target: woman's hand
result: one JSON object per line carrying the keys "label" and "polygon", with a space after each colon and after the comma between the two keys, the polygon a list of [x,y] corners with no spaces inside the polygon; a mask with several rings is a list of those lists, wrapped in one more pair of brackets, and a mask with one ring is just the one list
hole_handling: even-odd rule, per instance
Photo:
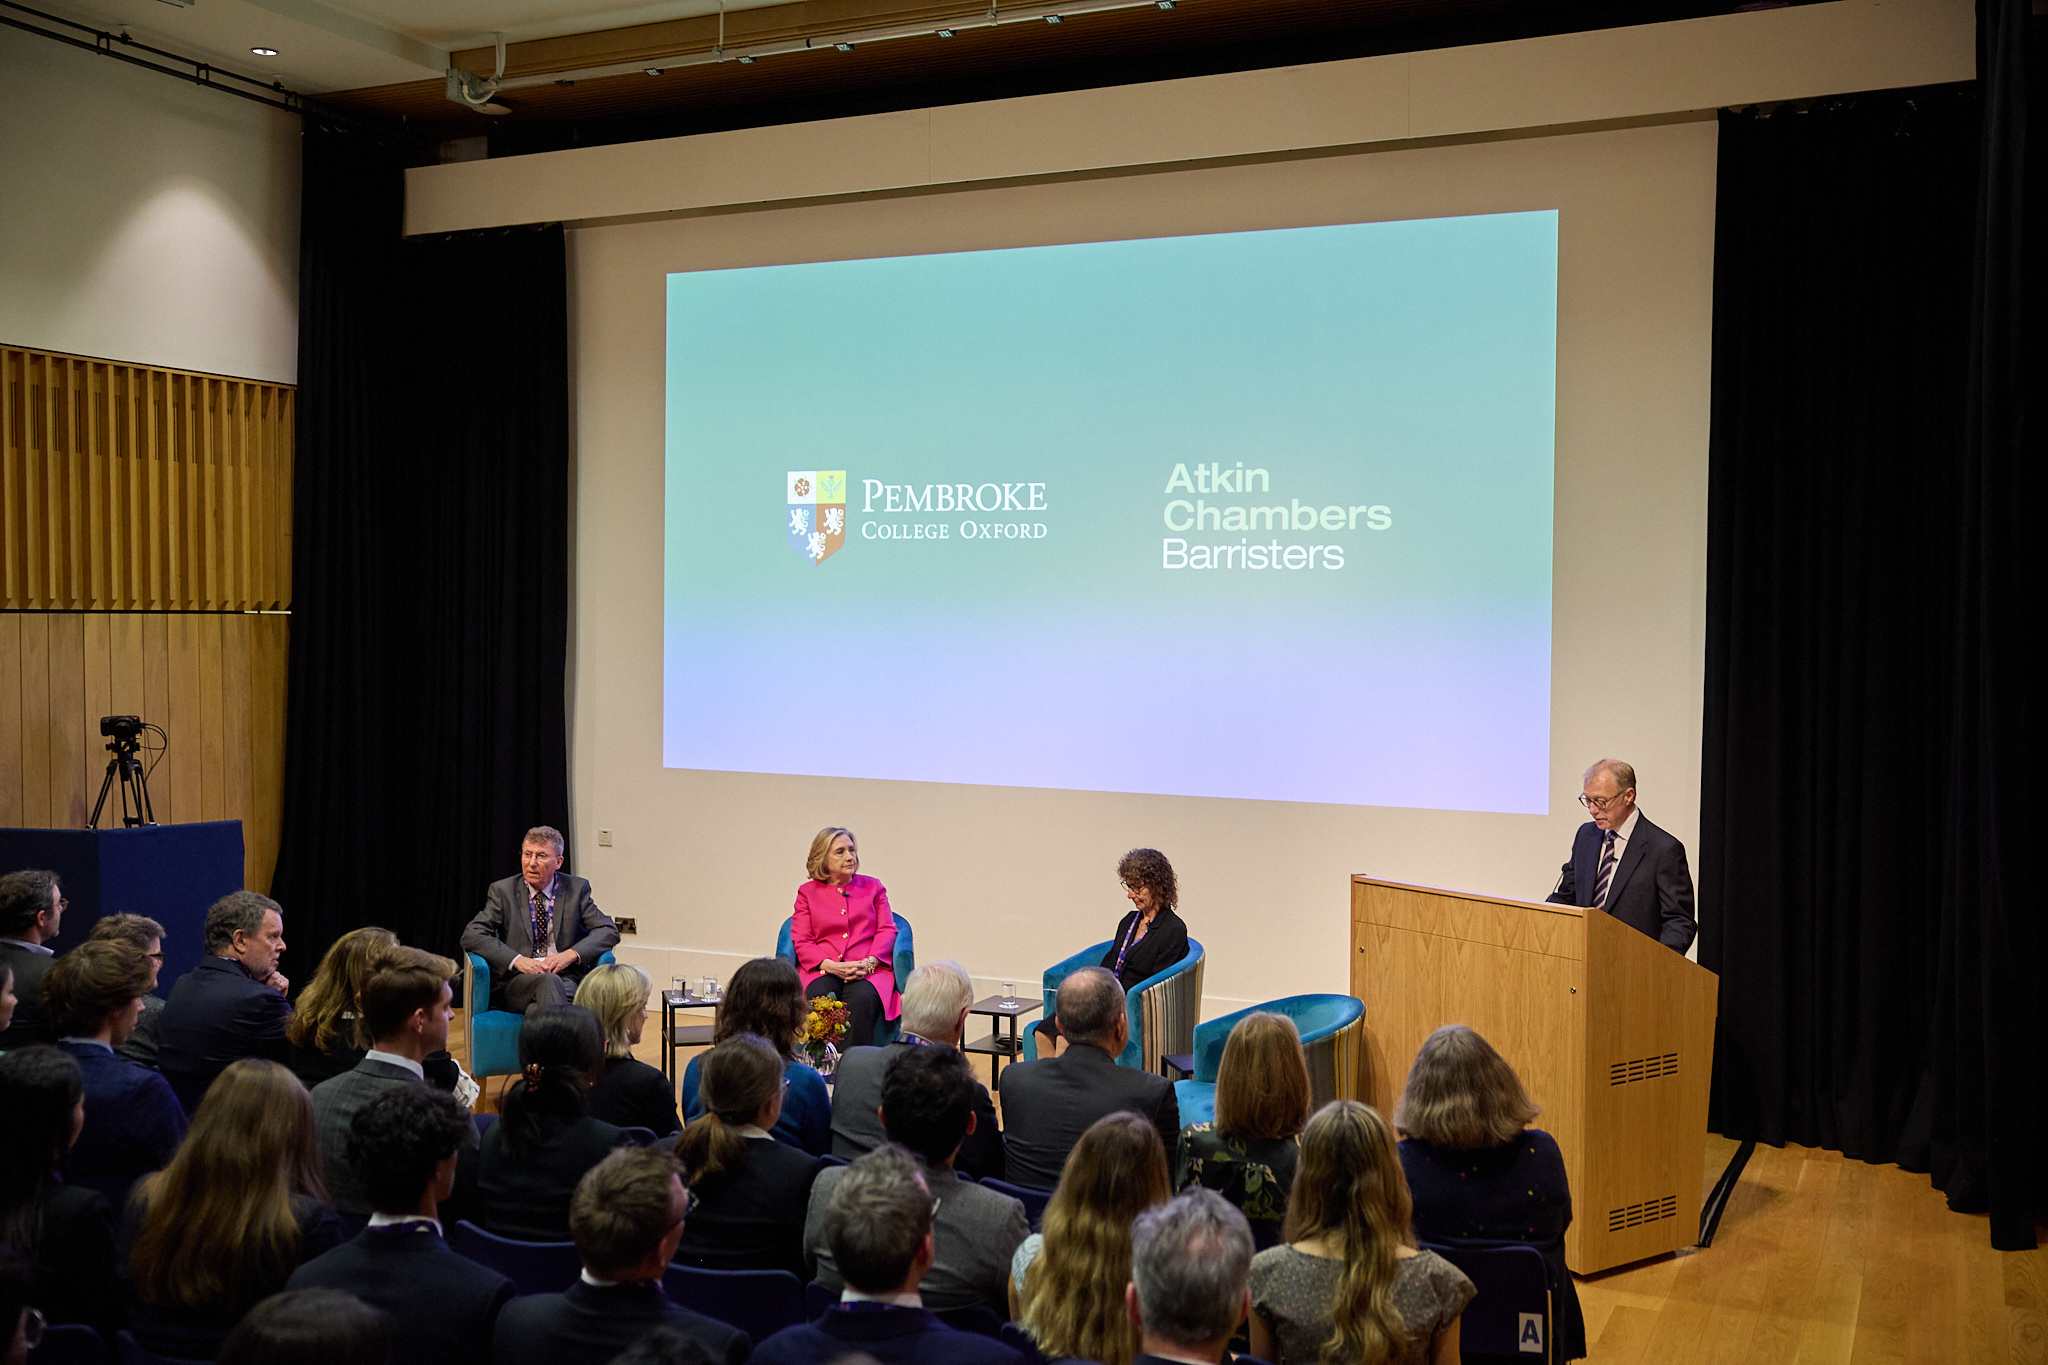
{"label": "woman's hand", "polygon": [[827,960],[820,963],[820,970],[843,981],[850,981],[857,978],[858,970],[854,964],[833,960]]}

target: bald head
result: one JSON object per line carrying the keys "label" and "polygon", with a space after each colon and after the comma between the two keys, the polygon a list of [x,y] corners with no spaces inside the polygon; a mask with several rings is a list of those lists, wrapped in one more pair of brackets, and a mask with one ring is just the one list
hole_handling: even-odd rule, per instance
{"label": "bald head", "polygon": [[1086,1044],[1108,1048],[1113,1051],[1118,1022],[1126,1018],[1126,995],[1115,975],[1100,967],[1084,967],[1073,972],[1060,984],[1055,999],[1055,1012],[1061,1034],[1072,1044]]}

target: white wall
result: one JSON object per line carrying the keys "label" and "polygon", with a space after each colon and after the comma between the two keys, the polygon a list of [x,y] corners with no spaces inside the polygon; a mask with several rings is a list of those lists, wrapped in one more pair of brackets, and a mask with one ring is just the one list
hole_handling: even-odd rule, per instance
{"label": "white wall", "polygon": [[279,382],[295,382],[300,130],[298,117],[10,29],[0,28],[0,343]]}

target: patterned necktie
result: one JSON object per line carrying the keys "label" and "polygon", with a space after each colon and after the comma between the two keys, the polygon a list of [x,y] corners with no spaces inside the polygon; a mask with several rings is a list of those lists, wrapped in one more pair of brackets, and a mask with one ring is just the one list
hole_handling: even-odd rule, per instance
{"label": "patterned necktie", "polygon": [[551,950],[551,916],[545,896],[537,891],[533,896],[532,921],[534,949],[538,953],[545,953]]}
{"label": "patterned necktie", "polygon": [[1604,908],[1616,862],[1615,850],[1616,832],[1610,829],[1604,833],[1602,858],[1599,865],[1593,907]]}

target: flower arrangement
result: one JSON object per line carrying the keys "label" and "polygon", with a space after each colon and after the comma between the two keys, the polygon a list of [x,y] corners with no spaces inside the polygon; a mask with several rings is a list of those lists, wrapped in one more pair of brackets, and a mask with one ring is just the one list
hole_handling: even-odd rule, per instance
{"label": "flower arrangement", "polygon": [[825,994],[813,1000],[801,1034],[800,1044],[811,1065],[822,1073],[829,1073],[835,1068],[838,1055],[836,1044],[844,1038],[851,1012],[835,995]]}

